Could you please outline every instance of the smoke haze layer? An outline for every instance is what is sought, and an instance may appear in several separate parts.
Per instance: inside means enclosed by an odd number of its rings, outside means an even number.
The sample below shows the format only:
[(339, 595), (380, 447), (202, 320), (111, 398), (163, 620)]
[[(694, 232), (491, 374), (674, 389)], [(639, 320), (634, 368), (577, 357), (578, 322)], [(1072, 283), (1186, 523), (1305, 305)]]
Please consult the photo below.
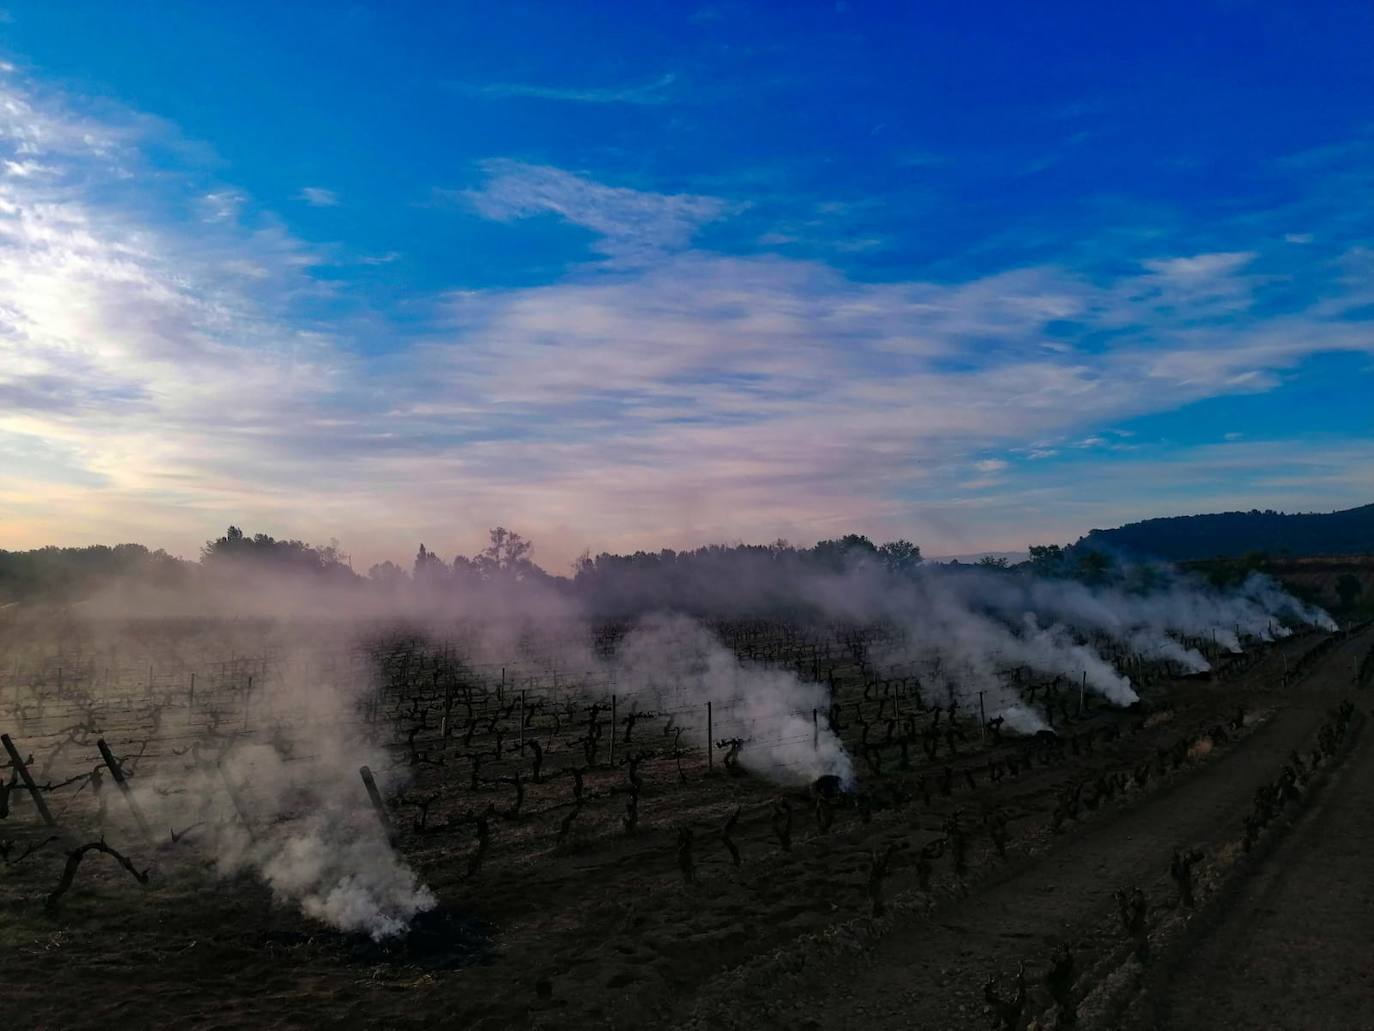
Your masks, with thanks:
[[(815, 643), (853, 640), (852, 628), (878, 628), (851, 658), (863, 678), (899, 678), (914, 685), (923, 705), (954, 705), (1028, 734), (1047, 728), (1045, 714), (1020, 694), (1021, 672), (1078, 686), (1118, 706), (1139, 699), (1134, 674), (1147, 665), (1189, 673), (1207, 670), (1214, 655), (1285, 635), (1297, 624), (1333, 629), (1331, 618), (1257, 573), (1229, 591), (1166, 567), (1119, 565), (1093, 583), (1033, 570), (926, 565), (908, 553), (799, 551), (781, 546), (589, 559), (572, 580), (547, 576), (529, 561), (523, 541), (494, 535), (494, 548), (474, 559), (447, 563), (423, 552), (411, 574), (394, 567), (365, 580), (324, 567), (280, 567), (246, 557), (204, 563), (190, 575), (116, 578), (68, 610), (43, 668), (77, 669), (78, 656), (104, 655), (107, 666), (149, 662), (150, 700), (154, 645), (129, 628), (139, 623), (182, 628), (156, 645), (157, 664), (187, 671), (215, 666), (243, 697), (232, 712), (206, 703), (164, 692), (141, 732), (194, 741), (183, 754), (134, 779), (136, 805), (156, 828), (194, 828), (222, 877), (251, 872), (280, 900), (340, 930), (383, 938), (401, 933), (436, 898), (391, 846), (359, 780), (359, 766), (371, 766), (388, 796), (403, 788), (409, 772), (375, 713), (383, 643), (411, 636), (474, 670), (552, 673), (554, 686), (587, 702), (610, 701), (621, 715), (651, 713), (711, 748), (727, 749), (745, 771), (781, 785), (803, 785), (827, 775), (854, 786), (855, 765), (830, 720), (831, 685), (801, 668), (773, 667), (740, 652), (734, 627), (802, 627)], [(98, 685), (87, 696), (90, 727), (110, 735)], [(123, 810), (101, 803), (102, 819), (123, 833), (136, 831)], [(19, 641), (28, 606), (5, 610), (9, 633)]]

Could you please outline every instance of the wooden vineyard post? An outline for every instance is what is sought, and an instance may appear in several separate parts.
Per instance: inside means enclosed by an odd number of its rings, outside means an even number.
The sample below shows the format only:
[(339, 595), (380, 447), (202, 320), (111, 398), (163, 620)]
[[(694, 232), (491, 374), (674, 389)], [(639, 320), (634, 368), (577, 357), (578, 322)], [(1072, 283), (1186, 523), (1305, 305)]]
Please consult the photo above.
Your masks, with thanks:
[(147, 697), (151, 699), (153, 695), (153, 686), (154, 682), (153, 667), (150, 663), (148, 670), (147, 689)]
[(243, 706), (244, 710), (243, 719), (243, 731), (247, 734), (249, 727), (249, 698), (252, 691), (253, 683), (253, 675), (249, 674), (243, 696)]
[(17, 749), (8, 734), (0, 735), (0, 740), (9, 756), (11, 762), (31, 796), (36, 807), (47, 826), (55, 828), (57, 824)]
[(519, 738), (520, 754), (523, 758), (524, 750), (524, 735), (526, 703), (526, 691), (521, 689), (519, 697)]
[(812, 711), (813, 731), (813, 752), (818, 751), (819, 743), (819, 735), (818, 710), (814, 707)]
[(190, 674), (188, 693), (188, 709), (193, 709), (195, 704), (195, 683), (196, 675), (193, 670)]
[(612, 692), (611, 699), (611, 730), (609, 750), (609, 764), (614, 767), (615, 761), (615, 749), (617, 718), (617, 696)]
[(980, 706), (980, 741), (985, 743), (987, 727), (987, 722), (984, 699), (985, 691), (980, 690), (978, 694)]
[(251, 842), (255, 844), (257, 840), (250, 824), (245, 810), (223, 766), (217, 764), (217, 768), (231, 802)]
[(97, 740), (97, 747), (105, 764), (124, 797), (143, 835), (149, 843), (156, 844), (151, 830), (134, 800), (117, 759), (113, 754), (102, 737)]
[(506, 678), (506, 668), (503, 666), (501, 670), (501, 679), (498, 688), (498, 704), (503, 703), (503, 695)]
[(1078, 716), (1081, 717), (1084, 711), (1084, 706), (1086, 682), (1086, 670), (1083, 670), (1080, 684), (1080, 691), (1078, 703)]
[(394, 842), (394, 835), (389, 817), (372, 773), (369, 767), (365, 765), (360, 768), (360, 775), (383, 830), (389, 842)]
[(707, 703), (707, 726), (706, 745), (708, 757), (708, 771), (714, 768), (714, 759), (712, 745), (713, 713), (712, 704), (709, 700)]

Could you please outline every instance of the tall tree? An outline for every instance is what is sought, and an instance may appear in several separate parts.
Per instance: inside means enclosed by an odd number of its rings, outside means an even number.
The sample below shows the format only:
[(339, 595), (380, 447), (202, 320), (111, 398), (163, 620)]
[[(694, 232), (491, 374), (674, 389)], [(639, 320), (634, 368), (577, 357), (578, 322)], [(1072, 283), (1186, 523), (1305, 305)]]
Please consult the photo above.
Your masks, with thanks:
[(915, 569), (923, 560), (919, 546), (905, 539), (899, 539), (882, 545), (878, 550), (879, 554), (889, 569), (895, 573), (903, 574), (908, 573)]

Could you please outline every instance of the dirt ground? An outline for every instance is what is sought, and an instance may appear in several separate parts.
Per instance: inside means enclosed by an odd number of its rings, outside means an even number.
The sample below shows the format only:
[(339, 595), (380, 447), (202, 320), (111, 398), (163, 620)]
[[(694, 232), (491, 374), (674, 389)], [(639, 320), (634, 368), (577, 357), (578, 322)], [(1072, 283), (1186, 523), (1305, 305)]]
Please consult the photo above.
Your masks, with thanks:
[(1366, 725), (1348, 758), (1277, 846), (1249, 876), (1241, 880), (1219, 914), (1190, 937), (1188, 951), (1149, 979), (1132, 1016), (1132, 1026), (1140, 1028), (1242, 1027), (1321, 1028), (1374, 1028), (1374, 879), (1370, 857), (1374, 852), (1374, 749)]
[[(1334, 700), (1349, 692), (1351, 663), (1368, 651), (1374, 636), (1366, 630), (1333, 650), (1298, 684), (1269, 696), (1275, 706), (1261, 727), (1231, 750), (1137, 805), (1120, 809), (965, 898), (937, 906), (925, 918), (902, 923), (863, 947), (827, 957), (821, 977), (811, 963), (764, 995), (740, 994), (700, 1015), (696, 1025), (779, 1027), (861, 1026), (874, 1028), (989, 1027), (981, 989), (984, 976), (997, 974), (1006, 997), (1019, 964), (1025, 962), (1037, 980), (1060, 942), (1073, 947), (1081, 971), (1078, 994), (1089, 995), (1094, 980), (1109, 981), (1124, 962), (1113, 891), (1140, 884), (1160, 908), (1173, 905), (1167, 873), (1173, 849), (1192, 846), (1223, 857), (1233, 852), (1256, 787), (1272, 779), (1293, 748), (1306, 748)], [(1370, 764), (1367, 734), (1362, 734), (1351, 766), (1315, 799), (1310, 818), (1253, 874), (1254, 888), (1227, 905), (1199, 955), (1190, 944), (1170, 967), (1104, 1022), (1083, 1021), (1084, 1026), (1116, 1027), (1127, 1021), (1169, 1028), (1371, 1027), (1371, 966), (1353, 941), (1369, 942), (1372, 916), (1367, 839), (1374, 784), (1360, 773)], [(1266, 905), (1265, 883), (1275, 877), (1285, 893)], [(1339, 989), (1318, 1002), (1312, 995), (1339, 982)], [(1312, 970), (1327, 958), (1334, 960), (1318, 978)], [(1025, 1016), (1038, 1009), (1033, 997)]]
[[(1368, 1027), (1374, 996), (1358, 942), (1369, 943), (1374, 921), (1364, 848), (1374, 833), (1369, 729), (1357, 714), (1343, 753), (1306, 778), (1292, 828), (1272, 828), (1262, 847), (1243, 855), (1239, 842), (1257, 788), (1274, 779), (1294, 748), (1307, 755), (1333, 705), (1347, 695), (1368, 710), (1351, 678), (1374, 641), (1367, 627), (1334, 642), (1319, 633), (1289, 639), (1230, 677), (1157, 683), (1147, 695), (1151, 713), (1099, 709), (1060, 729), (1060, 751), (1046, 754), (1024, 738), (864, 779), (873, 809), (839, 807), (823, 831), (805, 794), (787, 794), (755, 777), (691, 768), (684, 784), (670, 764), (647, 765), (637, 832), (624, 832), (616, 769), (588, 774), (587, 790), (599, 798), (565, 841), (555, 840), (566, 779), (530, 788), (527, 817), (494, 820), (491, 854), (471, 877), (472, 832), (422, 833), (402, 818), (399, 849), (454, 916), (452, 949), (433, 955), (391, 954), (318, 926), (279, 904), (253, 879), (218, 880), (210, 865), (169, 848), (158, 853), (147, 889), (97, 855), (55, 913), (41, 905), (61, 868), (59, 852), (0, 869), (0, 1008), (15, 1027), (466, 1027), (989, 1027), (983, 983), (990, 974), (1005, 997), (1022, 962), (1030, 992), (1019, 1027), (1052, 1010), (1041, 979), (1056, 946), (1071, 947), (1084, 1027)], [(1147, 892), (1156, 956), (1145, 968), (1134, 959), (1112, 893), (1136, 886)], [(1197, 911), (1182, 912), (1169, 877), (1170, 856), (1179, 848), (1201, 849)], [(27, 806), (0, 825), (16, 851), (42, 839)], [(678, 830), (696, 831), (696, 885), (685, 886), (678, 865)], [(879, 886), (886, 913), (873, 916), (872, 867), (891, 847), (891, 869)], [(772, 826), (780, 797), (794, 813), (791, 848), (784, 850)], [(738, 807), (739, 867), (733, 864), (718, 829)], [(1087, 787), (1073, 818), (1053, 819), (1068, 790)], [(964, 870), (956, 869), (950, 819), (968, 840)], [(1005, 855), (998, 856), (989, 828), (1006, 819)], [(505, 805), (510, 789), (491, 783), (482, 796)], [(993, 779), (992, 760), (1018, 765)]]

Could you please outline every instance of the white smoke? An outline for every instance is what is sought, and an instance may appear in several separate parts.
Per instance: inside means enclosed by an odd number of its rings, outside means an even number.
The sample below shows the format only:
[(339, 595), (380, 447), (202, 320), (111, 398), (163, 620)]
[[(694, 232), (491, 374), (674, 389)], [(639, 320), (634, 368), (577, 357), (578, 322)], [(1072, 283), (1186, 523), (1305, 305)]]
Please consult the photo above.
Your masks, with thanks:
[[(353, 655), (355, 626), (331, 626), (324, 640), (280, 654), (242, 699), (247, 712), (232, 711), (221, 723), (228, 726), (207, 735), (205, 725), (216, 720), (214, 712), (164, 707), (157, 735), (173, 741), (193, 736), (196, 744), (181, 757), (134, 778), (134, 802), (159, 839), (191, 827), (190, 843), (211, 855), (220, 877), (252, 872), (271, 888), (274, 898), (342, 931), (366, 934), (378, 940), (404, 932), (415, 914), (435, 906), (435, 898), (392, 848), (360, 778), (360, 766), (369, 764), (386, 787), (387, 754), (372, 740), (358, 714), (359, 701), (372, 686), (370, 669)], [(106, 812), (124, 834), (139, 831), (121, 805), (111, 804)]]
[(1072, 580), (1038, 576), (1024, 570), (990, 571), (966, 567), (925, 566), (904, 577), (891, 576), (871, 562), (859, 561), (842, 572), (800, 576), (791, 582), (793, 597), (805, 598), (829, 617), (894, 625), (899, 638), (880, 650), (877, 661), (889, 672), (919, 667), (924, 686), (967, 707), (980, 702), (988, 718), (1003, 717), (1010, 728), (1030, 733), (1046, 725), (1005, 681), (1006, 668), (1018, 666), (1077, 684), (1119, 706), (1138, 701), (1138, 692), (1122, 665), (1139, 662), (1172, 662), (1186, 672), (1202, 672), (1212, 667), (1198, 645), (1212, 642), (1230, 652), (1241, 652), (1245, 639), (1268, 642), (1292, 633), (1284, 621), (1333, 629), (1335, 624), (1325, 612), (1296, 600), (1268, 577), (1253, 573), (1238, 590), (1218, 591), (1197, 577), (1160, 567), (1125, 568), (1118, 583), (1091, 585)]
[[(663, 576), (638, 569), (584, 593), (565, 582), (498, 582), (456, 590), (408, 580), (386, 588), (313, 586), (297, 578), (249, 573), (200, 583), (191, 595), (110, 592), (106, 607), (120, 613), (156, 602), (158, 619), (194, 612), (205, 622), (179, 639), (172, 660), (189, 668), (257, 653), (263, 662), (242, 716), (174, 702), (159, 711), (155, 739), (194, 740), (191, 752), (136, 776), (134, 798), (158, 834), (189, 827), (224, 877), (251, 870), (279, 899), (337, 928), (381, 938), (400, 933), (436, 900), (388, 843), (357, 773), (367, 763), (389, 789), (385, 721), (373, 728), (359, 718), (360, 705), (376, 688), (377, 671), (359, 656), (359, 641), (398, 625), (457, 648), (462, 663), (576, 671), (564, 684), (590, 701), (612, 692), (623, 707), (670, 715), (700, 745), (707, 741), (706, 706), (711, 705), (710, 746), (738, 738), (740, 766), (778, 784), (803, 784), (829, 774), (853, 784), (853, 762), (829, 722), (829, 686), (739, 658), (705, 623), (745, 615), (878, 630), (867, 658), (872, 676), (916, 677), (926, 705), (957, 702), (965, 712), (1003, 719), (1009, 729), (1031, 734), (1048, 726), (1043, 715), (1019, 693), (1023, 669), (1127, 706), (1139, 697), (1126, 668), (1141, 661), (1168, 662), (1190, 672), (1208, 669), (1207, 645), (1232, 651), (1289, 634), (1288, 623), (1336, 629), (1329, 615), (1292, 597), (1271, 579), (1255, 573), (1234, 591), (1218, 591), (1195, 577), (1154, 569), (1122, 572), (1112, 584), (1093, 585), (1011, 571), (927, 566), (897, 575), (868, 560), (828, 569), (758, 556), (734, 559), (740, 566), (678, 567)], [(632, 598), (638, 620), (607, 658), (591, 646), (606, 598)], [(102, 641), (90, 618), (62, 624), (63, 649), (108, 650), (112, 667), (128, 639), (116, 628)], [(128, 814), (114, 803), (107, 816), (129, 831)]]
[(705, 734), (705, 703), (712, 703), (711, 743), (736, 738), (744, 740), (738, 758), (743, 767), (777, 783), (808, 783), (823, 775), (837, 775), (847, 787), (854, 781), (851, 759), (824, 717), (831, 703), (825, 685), (801, 680), (789, 672), (765, 669), (743, 662), (698, 621), (678, 613), (648, 615), (624, 638), (608, 668), (617, 692), (647, 710), (678, 713), (678, 724), (690, 726), (695, 734)]
[[(377, 940), (403, 932), (415, 914), (433, 907), (436, 899), (389, 845), (376, 814), (370, 810), (357, 769), (338, 768), (313, 758), (287, 763), (271, 745), (256, 744), (235, 749), (222, 763), (219, 812), (229, 820), (213, 830), (218, 870), (228, 876), (248, 869), (260, 875), (280, 902), (297, 903), (306, 914), (344, 931), (365, 933)], [(236, 804), (242, 804), (251, 827), (237, 821)], [(205, 785), (213, 791), (213, 778)]]
[(1258, 572), (1252, 572), (1240, 587), (1240, 594), (1254, 603), (1263, 614), (1273, 619), (1290, 618), (1298, 622), (1319, 627), (1332, 632), (1338, 628), (1336, 622), (1322, 609), (1308, 605), (1295, 598), (1270, 577)]
[[(437, 901), (374, 829), (361, 827), (331, 811), (312, 814), (304, 826), (271, 836), (263, 845), (252, 847), (241, 857), (262, 875), (280, 901), (296, 901), (307, 915), (345, 931), (364, 932), (376, 940), (403, 933), (416, 913), (433, 908)], [(234, 869), (226, 860), (226, 870)]]

